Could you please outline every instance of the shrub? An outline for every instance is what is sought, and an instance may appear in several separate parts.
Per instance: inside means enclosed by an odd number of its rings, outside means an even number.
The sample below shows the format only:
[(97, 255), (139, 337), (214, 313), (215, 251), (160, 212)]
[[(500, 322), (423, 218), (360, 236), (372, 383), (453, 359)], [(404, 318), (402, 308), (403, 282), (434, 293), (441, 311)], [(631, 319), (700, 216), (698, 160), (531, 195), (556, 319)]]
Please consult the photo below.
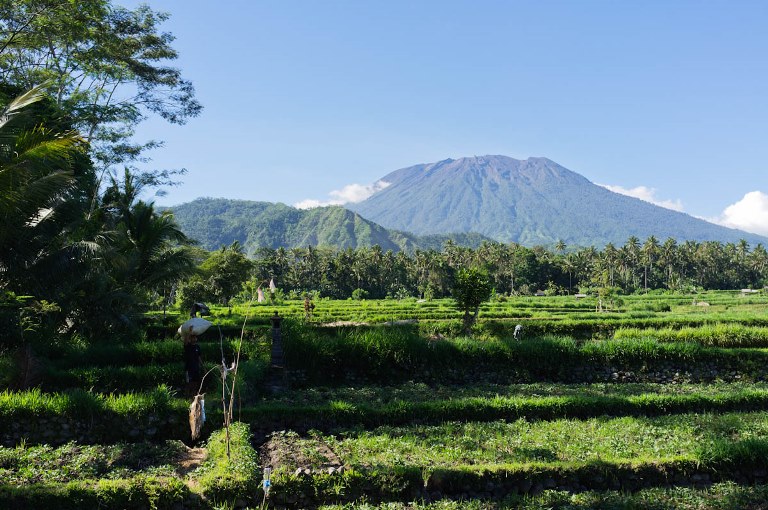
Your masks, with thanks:
[(208, 450), (208, 456), (205, 462), (192, 473), (192, 477), (200, 484), (204, 496), (210, 500), (219, 503), (228, 502), (233, 503), (235, 499), (255, 499), (259, 490), (259, 482), (257, 478), (260, 474), (258, 464), (258, 455), (251, 445), (251, 437), (249, 428), (247, 424), (235, 422), (229, 428), (230, 446), (229, 457), (227, 453), (226, 432), (223, 428), (212, 433), (206, 445)]
[(614, 338), (619, 339), (654, 338), (662, 342), (694, 342), (704, 346), (727, 347), (768, 347), (768, 327), (750, 326), (739, 324), (730, 324), (718, 323), (716, 324), (706, 324), (695, 327), (686, 326), (679, 328), (666, 327), (662, 328), (620, 328), (614, 333)]
[[(150, 392), (115, 395), (104, 395), (78, 390), (49, 394), (34, 390), (19, 392), (0, 392), (0, 435), (5, 443), (14, 431), (21, 433), (30, 443), (47, 442), (60, 443), (82, 437), (83, 441), (111, 443), (121, 441), (133, 436), (134, 431), (153, 429), (152, 437), (156, 439), (179, 437), (187, 434), (186, 415), (189, 403), (175, 398), (169, 388), (162, 386)], [(68, 426), (65, 431), (62, 425)]]
[(697, 453), (697, 457), (703, 464), (715, 466), (721, 469), (764, 469), (768, 467), (768, 440), (760, 438), (747, 438), (736, 442), (723, 439), (717, 439), (701, 447)]

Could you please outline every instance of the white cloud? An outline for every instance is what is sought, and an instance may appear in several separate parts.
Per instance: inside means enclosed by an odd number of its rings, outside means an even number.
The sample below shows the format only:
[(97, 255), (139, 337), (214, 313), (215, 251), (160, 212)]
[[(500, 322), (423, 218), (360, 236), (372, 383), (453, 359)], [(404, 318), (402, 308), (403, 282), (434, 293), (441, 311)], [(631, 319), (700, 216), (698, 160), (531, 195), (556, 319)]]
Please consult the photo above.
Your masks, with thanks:
[(651, 188), (644, 186), (639, 186), (629, 189), (619, 186), (599, 184), (601, 186), (613, 192), (637, 198), (655, 205), (680, 212), (683, 212), (684, 208), (681, 199), (671, 200), (663, 200), (659, 199), (655, 196), (657, 191), (655, 188)]
[(387, 187), (390, 183), (383, 181), (379, 181), (370, 185), (350, 184), (343, 187), (342, 189), (329, 192), (330, 199), (325, 201), (313, 199), (307, 199), (294, 204), (295, 208), (304, 209), (333, 205), (342, 205), (348, 203), (355, 203), (363, 201), (375, 193)]
[(745, 194), (741, 200), (729, 206), (725, 209), (720, 217), (712, 219), (710, 221), (729, 227), (738, 229), (761, 235), (768, 235), (768, 194), (758, 191), (753, 191)]
[(322, 202), (318, 200), (312, 199), (306, 199), (296, 203), (292, 205), (296, 208), (301, 209), (308, 209), (317, 207), (321, 207), (325, 205), (330, 205), (332, 204)]

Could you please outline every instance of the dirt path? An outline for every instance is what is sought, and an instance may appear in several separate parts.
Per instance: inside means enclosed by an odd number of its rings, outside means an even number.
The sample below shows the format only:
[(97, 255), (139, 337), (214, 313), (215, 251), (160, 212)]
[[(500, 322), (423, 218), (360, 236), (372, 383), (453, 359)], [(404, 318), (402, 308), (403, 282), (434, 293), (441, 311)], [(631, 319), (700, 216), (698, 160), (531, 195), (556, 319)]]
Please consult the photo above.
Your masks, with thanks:
[(207, 450), (203, 448), (191, 448), (187, 447), (184, 453), (177, 460), (177, 472), (181, 477), (185, 476), (202, 464), (207, 457)]

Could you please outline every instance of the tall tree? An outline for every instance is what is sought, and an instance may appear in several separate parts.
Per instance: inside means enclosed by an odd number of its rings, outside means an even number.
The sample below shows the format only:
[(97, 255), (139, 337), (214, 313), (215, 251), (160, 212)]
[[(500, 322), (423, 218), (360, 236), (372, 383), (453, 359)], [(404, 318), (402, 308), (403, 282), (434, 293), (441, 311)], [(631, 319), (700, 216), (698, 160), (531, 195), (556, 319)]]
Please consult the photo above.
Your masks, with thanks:
[(759, 242), (752, 251), (749, 257), (749, 264), (755, 275), (755, 285), (768, 285), (768, 252), (763, 245)]
[(173, 35), (160, 31), (160, 24), (168, 18), (167, 14), (153, 11), (144, 4), (132, 10), (114, 5), (110, 0), (0, 0), (0, 81), (14, 84), (25, 89), (43, 83), (61, 111), (68, 116), (92, 147), (92, 155), (103, 169), (140, 158), (145, 150), (159, 146), (160, 142), (152, 141), (137, 143), (131, 140), (136, 125), (150, 115), (158, 115), (170, 122), (180, 124), (200, 113), (202, 107), (195, 98), (193, 85), (184, 78), (179, 70), (167, 64), (179, 56), (172, 46)]
[(655, 236), (650, 235), (642, 246), (642, 253), (644, 264), (644, 287), (646, 294), (648, 291), (648, 284), (649, 272), (652, 276), (653, 270), (653, 262), (657, 257), (659, 250), (659, 243)]
[(675, 265), (678, 261), (678, 250), (677, 241), (672, 237), (666, 239), (661, 248), (659, 259), (660, 263), (666, 267), (666, 284), (668, 289), (672, 289), (676, 287), (673, 276)]
[(223, 247), (214, 253), (200, 266), (204, 279), (215, 296), (221, 304), (229, 306), (231, 298), (237, 294), (250, 276), (253, 265), (245, 255), (236, 240), (232, 245)]
[(463, 312), (463, 326), (465, 334), (469, 334), (472, 326), (478, 318), (480, 305), (489, 299), (492, 291), (491, 283), (487, 271), (481, 268), (475, 267), (463, 268), (457, 272), (453, 290), (453, 296), (456, 302), (457, 307)]
[(139, 201), (140, 191), (168, 181), (173, 173), (165, 172), (134, 173), (128, 167), (122, 180), (113, 172), (111, 185), (102, 186), (94, 171), (94, 161), (104, 171), (123, 161), (129, 165), (158, 142), (136, 143), (131, 140), (135, 125), (152, 114), (180, 124), (200, 111), (191, 84), (167, 63), (176, 58), (171, 35), (159, 31), (159, 24), (168, 17), (143, 6), (131, 10), (113, 5), (110, 0), (0, 0), (0, 102), (8, 89), (23, 89), (35, 85), (49, 94), (39, 126), (31, 130), (0, 132), (0, 215), (3, 223), (0, 227), (0, 286), (8, 286), (10, 273), (24, 277), (18, 288), (41, 299), (56, 300), (64, 311), (67, 324), (95, 333), (115, 330), (115, 324), (127, 324), (149, 294), (187, 274), (192, 266), (188, 253), (178, 245), (186, 240), (169, 214), (158, 214), (151, 203)]
[(23, 285), (34, 285), (32, 281), (37, 278), (33, 268), (67, 243), (59, 234), (60, 225), (49, 226), (57, 221), (58, 214), (72, 196), (76, 182), (73, 166), (74, 156), (85, 149), (82, 139), (74, 132), (60, 134), (43, 127), (20, 132), (15, 129), (14, 123), (19, 120), (24, 109), (43, 98), (41, 89), (34, 89), (13, 100), (0, 115), (0, 288), (10, 288), (17, 291), (24, 290)]
[(612, 243), (608, 243), (605, 247), (603, 251), (603, 255), (608, 272), (608, 284), (611, 288), (615, 285), (614, 280), (614, 276), (616, 269), (620, 256), (619, 252)]

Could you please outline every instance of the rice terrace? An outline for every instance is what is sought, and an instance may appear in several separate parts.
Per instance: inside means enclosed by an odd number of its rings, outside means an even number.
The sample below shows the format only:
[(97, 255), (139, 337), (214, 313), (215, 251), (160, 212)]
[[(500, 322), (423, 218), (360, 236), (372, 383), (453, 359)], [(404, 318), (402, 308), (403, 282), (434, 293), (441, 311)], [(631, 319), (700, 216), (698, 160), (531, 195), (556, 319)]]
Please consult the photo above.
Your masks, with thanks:
[[(40, 386), (29, 390), (6, 390), (2, 395), (1, 499), (8, 508), (73, 507), (177, 508), (260, 507), (263, 500), (271, 508), (509, 508), (757, 508), (767, 495), (768, 318), (764, 315), (768, 295), (721, 291), (696, 294), (710, 307), (695, 306), (691, 294), (626, 295), (621, 306), (610, 312), (596, 312), (596, 297), (537, 296), (501, 298), (483, 304), (472, 337), (461, 335), (461, 318), (451, 300), (318, 300), (312, 320), (305, 320), (302, 300), (213, 308), (211, 320), (220, 328), (226, 361), (241, 353), (229, 458), (226, 452), (219, 382), (206, 383), (206, 420), (200, 441), (190, 442), (188, 402), (182, 395), (181, 341), (173, 337), (176, 315), (151, 314), (143, 340), (119, 344), (90, 343), (51, 345), (36, 361)], [(284, 369), (270, 369), (271, 318), (276, 310), (283, 318)], [(200, 338), (205, 360), (220, 358), (219, 332)], [(3, 357), (5, 385), (15, 384), (14, 358)], [(269, 495), (264, 499), (263, 468), (271, 467)], [(522, 322), (524, 338), (514, 340), (513, 328)], [(242, 345), (239, 326), (247, 314)]]
[(115, 509), (142, 510), (768, 510), (768, 130), (767, 3), (758, 1), (676, 2), (426, 0), (350, 1), (0, 0), (0, 510)]

